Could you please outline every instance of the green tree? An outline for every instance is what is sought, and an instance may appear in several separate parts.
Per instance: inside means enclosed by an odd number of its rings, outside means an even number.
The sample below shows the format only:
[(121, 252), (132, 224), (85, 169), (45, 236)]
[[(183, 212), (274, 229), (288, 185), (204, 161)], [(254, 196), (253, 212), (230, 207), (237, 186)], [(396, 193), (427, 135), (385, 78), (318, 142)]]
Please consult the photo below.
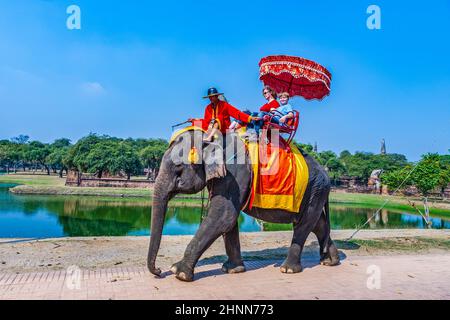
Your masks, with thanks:
[(445, 189), (449, 186), (450, 182), (450, 168), (445, 168), (441, 170), (441, 171), (438, 184), (441, 190), (440, 189), (442, 198), (444, 195)]
[(424, 197), (427, 197), (432, 190), (436, 189), (439, 185), (442, 173), (441, 174), (440, 158), (438, 154), (428, 154), (423, 156), (421, 161), (418, 164), (411, 176), (413, 183)]
[(107, 136), (99, 136), (95, 134), (91, 134), (79, 140), (74, 146), (70, 148), (62, 162), (69, 168), (81, 172), (93, 173), (100, 179), (107, 172), (114, 175), (124, 173), (129, 180), (132, 175), (139, 175), (142, 171), (142, 165), (137, 148), (144, 146), (149, 143), (144, 139), (139, 139), (136, 141), (130, 138), (125, 140)]
[(296, 147), (301, 149), (308, 153), (308, 154), (312, 154), (314, 149), (314, 147), (310, 144), (303, 144), (298, 142), (294, 140), (294, 142), (293, 142)]
[(86, 172), (96, 174), (98, 178), (102, 178), (103, 174), (106, 172), (110, 172), (111, 168), (114, 168), (114, 158), (116, 154), (115, 152), (117, 147), (116, 142), (108, 139), (102, 139), (92, 147), (87, 154), (82, 160), (83, 161), (83, 165), (86, 169), (85, 173)]
[(48, 175), (50, 175), (50, 169), (48, 164), (46, 161), (47, 156), (51, 153), (51, 151), (49, 145), (38, 141), (33, 141), (26, 145), (26, 147), (24, 157), (34, 164), (36, 170), (36, 166), (39, 165), (46, 169)]
[(8, 174), (12, 168), (15, 173), (19, 165), (23, 158), (23, 146), (17, 143), (5, 140), (0, 143), (0, 166), (4, 166)]
[(408, 175), (411, 171), (413, 167), (410, 165), (408, 165), (403, 168), (391, 171), (387, 171), (382, 173), (381, 178), (382, 183), (388, 186), (389, 190), (395, 190), (400, 187), (405, 188), (413, 184), (413, 179), (409, 176), (408, 178)]
[(370, 159), (371, 163), (370, 165), (375, 169), (381, 169), (384, 171), (391, 171), (399, 169), (404, 167), (408, 164), (407, 160), (405, 156), (400, 154), (376, 154), (378, 155), (373, 155), (372, 159)]
[(163, 156), (168, 146), (166, 141), (162, 140), (151, 141), (151, 144), (144, 148), (145, 149), (140, 150), (139, 155), (144, 165), (147, 169), (147, 179), (150, 179), (151, 173), (153, 173), (153, 176), (156, 177), (158, 172), (159, 167)]
[(8, 174), (11, 160), (9, 156), (9, 141), (5, 140), (1, 140), (3, 141), (0, 141), (0, 167), (3, 167)]
[(16, 137), (11, 138), (12, 143), (23, 144), (21, 145), (26, 144), (29, 142), (30, 137), (28, 135), (24, 135), (22, 134)]
[(61, 139), (56, 139), (51, 145), (51, 147), (55, 149), (60, 148), (70, 147), (71, 145), (71, 140), (66, 138), (59, 138)]
[(345, 154), (344, 158), (340, 158), (341, 162), (342, 162), (346, 169), (346, 173), (350, 176), (356, 177), (365, 180), (367, 180), (374, 169), (378, 169), (373, 166), (372, 162), (373, 154), (366, 152), (357, 152), (353, 155), (349, 155)]
[(381, 169), (385, 172), (395, 171), (404, 167), (408, 164), (406, 157), (404, 155), (396, 154), (376, 154), (365, 152), (357, 152), (353, 155), (347, 151), (342, 151), (339, 158), (345, 168), (345, 172), (350, 176), (354, 176), (364, 180), (368, 179), (373, 170)]
[(345, 167), (341, 161), (334, 152), (330, 151), (323, 151), (318, 153), (312, 152), (312, 156), (321, 164), (328, 173), (330, 177), (330, 178), (335, 180), (337, 179), (345, 173)]
[(441, 189), (441, 195), (444, 196), (444, 192), (447, 187), (449, 186), (450, 182), (450, 155), (441, 155), (440, 158), (440, 162), (441, 172), (439, 182), (439, 186)]
[(344, 159), (352, 156), (350, 152), (347, 150), (345, 150), (341, 152), (339, 158), (343, 160)]
[(82, 138), (68, 151), (67, 155), (63, 158), (63, 162), (69, 169), (78, 171), (79, 172), (88, 172), (90, 165), (87, 158), (92, 149), (101, 141), (108, 138), (107, 136), (99, 136), (95, 134), (90, 134), (87, 136)]
[(339, 178), (344, 174), (345, 174), (345, 167), (342, 163), (338, 158), (330, 158), (325, 164), (325, 166), (328, 170), (329, 175), (331, 179), (337, 180)]
[(123, 171), (127, 175), (127, 179), (130, 180), (131, 175), (138, 175), (142, 170), (142, 165), (138, 154), (131, 144), (128, 142), (124, 141), (117, 144), (114, 149), (113, 154), (113, 159), (108, 167), (109, 171), (113, 174), (117, 174)]
[(58, 139), (53, 142), (50, 146), (50, 153), (46, 159), (46, 163), (53, 168), (54, 171), (58, 170), (59, 176), (61, 179), (63, 176), (63, 171), (69, 170), (65, 164), (64, 160), (67, 156), (69, 152), (71, 144), (69, 139), (61, 138), (63, 139)]

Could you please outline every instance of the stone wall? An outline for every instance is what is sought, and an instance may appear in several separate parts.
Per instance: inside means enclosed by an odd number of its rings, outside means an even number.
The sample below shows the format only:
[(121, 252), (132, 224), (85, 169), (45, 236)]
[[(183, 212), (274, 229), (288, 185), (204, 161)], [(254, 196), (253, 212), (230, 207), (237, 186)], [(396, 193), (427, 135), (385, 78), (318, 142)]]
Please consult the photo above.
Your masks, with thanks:
[(444, 196), (445, 198), (449, 198), (450, 200), (450, 184), (444, 191)]
[(87, 179), (82, 178), (79, 187), (105, 187), (128, 188), (152, 188), (154, 183), (148, 180), (137, 180), (115, 179), (109, 178), (95, 179), (91, 178)]
[(90, 176), (85, 176), (75, 171), (69, 171), (67, 176), (65, 186), (86, 187), (105, 187), (128, 188), (152, 188), (154, 183), (153, 181), (149, 180), (129, 180), (117, 178), (97, 178)]
[(81, 176), (77, 171), (69, 170), (66, 177), (66, 181), (65, 185), (68, 186), (79, 186), (80, 182), (80, 178)]

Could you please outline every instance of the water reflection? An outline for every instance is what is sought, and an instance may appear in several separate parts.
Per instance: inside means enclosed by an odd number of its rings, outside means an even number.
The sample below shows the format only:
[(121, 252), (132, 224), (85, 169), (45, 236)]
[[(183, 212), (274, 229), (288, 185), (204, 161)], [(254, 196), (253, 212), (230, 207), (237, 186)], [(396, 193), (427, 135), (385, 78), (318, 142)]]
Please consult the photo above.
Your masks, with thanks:
[[(17, 196), (8, 192), (8, 188), (13, 185), (1, 185), (0, 190), (0, 237), (48, 237), (71, 236), (113, 236), (136, 235), (148, 235), (151, 223), (151, 201), (120, 199), (102, 199), (90, 197), (31, 196)], [(200, 222), (200, 208), (192, 208), (188, 207), (178, 208), (170, 207), (167, 212), (163, 234), (194, 234)], [(261, 230), (255, 220), (248, 216), (242, 214), (239, 218), (240, 230), (248, 232)]]
[[(28, 196), (16, 196), (8, 192), (9, 185), (0, 185), (0, 237), (48, 237), (71, 236), (113, 236), (136, 235), (148, 235), (151, 217), (151, 201), (120, 199), (102, 199), (91, 197)], [(200, 222), (200, 208), (169, 208), (165, 220), (163, 234), (194, 234)], [(335, 204), (331, 206), (330, 218), (333, 229), (351, 229), (358, 225), (362, 225), (377, 209)], [(368, 228), (426, 228), (425, 224), (420, 216), (405, 213), (400, 211), (384, 209), (369, 224)], [(260, 225), (251, 217), (241, 214), (239, 218), (240, 231), (248, 232), (261, 230)], [(450, 221), (437, 218), (432, 218), (433, 228), (450, 228)], [(278, 230), (291, 229), (289, 225), (264, 224), (264, 230)]]
[[(414, 212), (407, 212), (393, 208), (388, 209), (384, 209), (379, 212), (371, 219), (366, 228), (375, 229), (385, 229), (416, 228), (423, 229), (427, 227), (423, 219), (420, 215), (415, 215)], [(378, 208), (362, 208), (355, 205), (332, 204), (330, 206), (330, 220), (332, 229), (353, 229), (356, 227), (362, 226), (366, 221), (374, 215)], [(446, 229), (450, 228), (450, 220), (438, 218), (431, 218), (432, 228), (439, 229)], [(281, 225), (266, 223), (264, 223), (264, 230), (268, 231), (283, 230), (290, 230), (292, 229), (291, 225)]]

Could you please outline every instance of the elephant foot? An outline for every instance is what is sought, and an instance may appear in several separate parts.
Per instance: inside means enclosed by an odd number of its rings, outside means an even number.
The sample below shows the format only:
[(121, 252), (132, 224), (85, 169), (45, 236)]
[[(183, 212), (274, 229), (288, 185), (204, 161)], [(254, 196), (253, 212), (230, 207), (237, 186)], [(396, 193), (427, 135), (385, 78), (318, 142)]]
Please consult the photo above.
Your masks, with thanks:
[(245, 267), (243, 263), (239, 264), (233, 263), (232, 261), (228, 260), (222, 265), (222, 271), (225, 273), (231, 273), (229, 274), (236, 273), (241, 273), (246, 271)]
[(182, 261), (181, 261), (172, 265), (171, 269), (171, 272), (175, 274), (176, 278), (182, 281), (190, 282), (193, 281), (194, 275), (193, 269), (188, 266)]
[(335, 266), (340, 264), (340, 260), (338, 256), (329, 256), (320, 260), (320, 264), (326, 266)]
[(283, 273), (290, 273), (288, 274), (298, 273), (302, 271), (303, 269), (300, 262), (295, 263), (287, 262), (286, 259), (280, 267), (280, 271)]
[(328, 248), (329, 253), (326, 254), (321, 257), (320, 263), (321, 265), (330, 266), (335, 266), (340, 264), (340, 260), (337, 248), (336, 247), (333, 242), (333, 244)]

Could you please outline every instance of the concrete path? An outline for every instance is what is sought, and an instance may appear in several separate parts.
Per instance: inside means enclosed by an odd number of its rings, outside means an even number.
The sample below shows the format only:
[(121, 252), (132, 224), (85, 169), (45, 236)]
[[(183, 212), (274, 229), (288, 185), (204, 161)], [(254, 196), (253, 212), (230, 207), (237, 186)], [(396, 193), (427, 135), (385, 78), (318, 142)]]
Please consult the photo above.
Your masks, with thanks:
[(297, 274), (283, 274), (278, 271), (281, 260), (250, 261), (246, 263), (247, 273), (228, 275), (220, 271), (220, 263), (206, 264), (196, 268), (195, 282), (187, 283), (179, 281), (168, 271), (163, 279), (156, 278), (143, 267), (128, 267), (108, 269), (101, 269), (94, 271), (82, 270), (75, 267), (64, 270), (22, 274), (8, 273), (0, 273), (0, 299), (225, 299), (229, 300), (238, 299), (450, 299), (450, 254), (439, 254), (390, 256), (351, 256), (343, 260), (341, 265), (334, 267), (320, 266), (315, 258), (303, 259), (304, 272)]

